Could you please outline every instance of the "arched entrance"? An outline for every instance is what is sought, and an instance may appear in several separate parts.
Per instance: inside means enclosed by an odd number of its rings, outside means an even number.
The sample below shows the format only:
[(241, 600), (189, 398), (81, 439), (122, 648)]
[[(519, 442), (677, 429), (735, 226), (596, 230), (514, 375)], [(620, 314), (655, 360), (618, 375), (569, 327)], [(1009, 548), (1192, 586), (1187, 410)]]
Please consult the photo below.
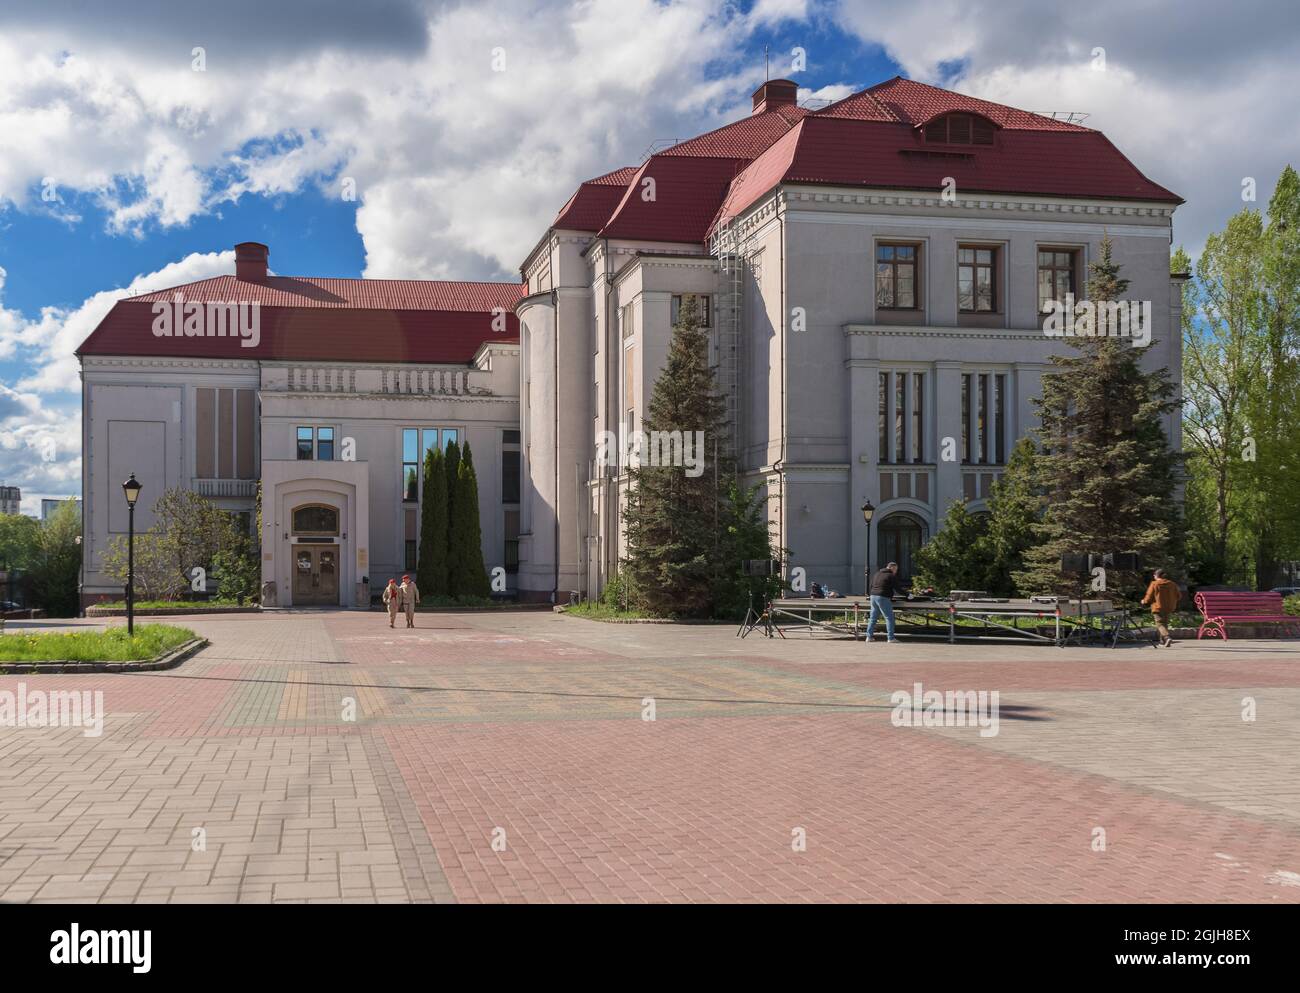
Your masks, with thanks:
[(338, 508), (325, 504), (314, 503), (295, 506), (291, 513), (291, 530), (293, 537), (293, 586), (292, 593), (294, 605), (337, 605), (339, 601), (339, 550), (337, 542), (340, 531)]
[(926, 539), (926, 526), (920, 518), (913, 514), (905, 512), (894, 512), (885, 517), (877, 527), (878, 559), (880, 567), (892, 561), (898, 563), (898, 579), (905, 585), (910, 583), (913, 572), (913, 556)]

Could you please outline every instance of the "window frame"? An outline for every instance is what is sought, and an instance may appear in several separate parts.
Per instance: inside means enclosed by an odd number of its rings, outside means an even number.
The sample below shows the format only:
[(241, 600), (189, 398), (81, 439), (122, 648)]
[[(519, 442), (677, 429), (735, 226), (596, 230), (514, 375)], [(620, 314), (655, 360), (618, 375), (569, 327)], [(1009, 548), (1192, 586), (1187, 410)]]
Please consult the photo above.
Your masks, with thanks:
[(704, 319), (699, 324), (700, 329), (712, 329), (712, 316), (711, 295), (706, 293), (678, 293), (670, 295), (670, 326), (675, 326), (680, 309), (687, 297), (694, 297), (702, 306)]
[[(956, 260), (957, 270), (956, 275), (957, 305), (958, 313), (965, 315), (995, 315), (1001, 313), (998, 286), (1000, 270), (1000, 246), (975, 243), (958, 243)], [(962, 305), (962, 269), (970, 269), (973, 308), (967, 308)], [(980, 307), (979, 274), (981, 270), (988, 270), (989, 304), (987, 309)], [(979, 252), (988, 252), (988, 262), (981, 262), (979, 258)], [(973, 252), (971, 261), (963, 261), (963, 252)]]
[[(1038, 300), (1038, 311), (1040, 315), (1049, 312), (1046, 305), (1049, 299), (1063, 305), (1066, 301), (1056, 295), (1056, 273), (1067, 272), (1069, 279), (1069, 286), (1066, 292), (1078, 298), (1078, 264), (1081, 256), (1079, 247), (1051, 245), (1037, 245), (1036, 250), (1035, 289)], [(1045, 299), (1042, 295), (1041, 275), (1045, 271), (1052, 273), (1052, 296)], [(1043, 254), (1054, 256), (1064, 254), (1068, 259), (1068, 266), (1056, 265), (1055, 260), (1047, 266), (1042, 263)]]
[[(875, 307), (877, 311), (898, 311), (915, 312), (920, 310), (920, 268), (921, 244), (916, 242), (894, 241), (877, 241), (874, 246), (873, 259), (873, 282)], [(912, 302), (910, 306), (898, 306), (899, 267), (911, 268)], [(888, 281), (890, 285), (890, 303), (882, 305), (880, 301), (881, 266), (889, 269)], [(896, 253), (900, 249), (908, 250), (912, 253), (909, 261), (901, 261)], [(888, 250), (893, 253), (889, 259), (881, 259), (882, 250)]]

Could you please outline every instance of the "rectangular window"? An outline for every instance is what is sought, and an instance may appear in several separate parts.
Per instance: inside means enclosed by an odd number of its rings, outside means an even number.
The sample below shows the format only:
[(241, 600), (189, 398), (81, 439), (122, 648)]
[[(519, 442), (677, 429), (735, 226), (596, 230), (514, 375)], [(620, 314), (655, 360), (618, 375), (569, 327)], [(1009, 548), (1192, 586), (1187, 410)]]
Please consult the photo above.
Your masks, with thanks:
[(996, 463), (1000, 465), (1006, 465), (1005, 441), (1006, 437), (1005, 421), (1006, 385), (1007, 376), (999, 374), (995, 378), (995, 424), (994, 428), (996, 452)]
[(690, 294), (681, 294), (671, 296), (670, 309), (670, 324), (676, 326), (681, 307), (684, 301), (692, 298), (696, 300), (699, 328), (711, 328), (711, 299), (708, 295)]
[(971, 313), (992, 313), (996, 311), (995, 273), (996, 264), (996, 249), (984, 247), (958, 247), (958, 303), (960, 311)]
[(895, 454), (894, 462), (907, 462), (906, 425), (906, 417), (907, 413), (906, 394), (907, 372), (896, 372), (894, 376), (895, 384), (895, 412), (894, 416)]
[(507, 430), (503, 432), (503, 443), (507, 445), (516, 445), (520, 444), (520, 431), (516, 430)]
[(1075, 250), (1041, 249), (1037, 252), (1038, 264), (1038, 299), (1040, 312), (1045, 312), (1052, 301), (1065, 303), (1066, 294), (1075, 294), (1075, 268), (1076, 254)]
[(977, 400), (978, 405), (979, 457), (979, 462), (988, 463), (990, 458), (989, 439), (988, 396), (988, 384), (989, 376), (981, 373), (978, 378), (978, 386), (979, 390)]
[(912, 441), (911, 450), (913, 462), (919, 463), (924, 462), (923, 419), (924, 374), (918, 372), (913, 374), (912, 409)]
[(504, 516), (504, 550), (505, 568), (508, 573), (518, 572), (519, 558), (519, 548), (520, 514), (519, 510), (506, 510)]
[(878, 389), (878, 421), (879, 437), (878, 441), (879, 461), (886, 464), (891, 461), (888, 445), (887, 416), (887, 403), (889, 380), (889, 373), (880, 371)]
[(454, 443), (458, 444), (459, 433), (457, 429), (443, 429), (441, 433), (442, 444), (444, 452)]
[(627, 304), (620, 309), (621, 338), (625, 339), (631, 337), (634, 333), (634, 310), (632, 304)]
[(520, 464), (520, 452), (516, 449), (512, 450), (508, 449), (502, 452), (502, 503), (507, 504), (518, 504), (520, 500), (520, 483), (521, 479)]
[(405, 540), (405, 551), (404, 555), (405, 563), (403, 569), (409, 572), (412, 572), (417, 569), (417, 542), (414, 540)]
[(310, 427), (298, 427), (296, 432), (297, 444), (297, 460), (313, 460), (313, 429)]
[(961, 382), (961, 412), (962, 426), (961, 461), (968, 464), (971, 460), (971, 433), (970, 410), (971, 374), (963, 374)]
[(424, 429), (422, 433), (422, 457), (426, 456), (428, 452), (437, 450), (439, 442), (439, 433), (438, 429)]
[(322, 427), (317, 429), (317, 458), (322, 461), (334, 461), (334, 429), (330, 427)]
[[(419, 469), (419, 429), (403, 429), (402, 436), (402, 498), (404, 502), (414, 502), (418, 500), (420, 474)], [(408, 564), (407, 568), (413, 567)]]
[(917, 247), (912, 245), (879, 244), (876, 249), (876, 308), (881, 309), (917, 309)]

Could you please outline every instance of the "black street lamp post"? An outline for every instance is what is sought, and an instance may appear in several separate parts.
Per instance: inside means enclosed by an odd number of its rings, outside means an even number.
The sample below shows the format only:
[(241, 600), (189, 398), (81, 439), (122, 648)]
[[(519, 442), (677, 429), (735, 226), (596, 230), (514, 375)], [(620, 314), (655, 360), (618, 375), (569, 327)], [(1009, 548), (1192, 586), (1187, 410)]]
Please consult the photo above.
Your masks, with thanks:
[(871, 572), (871, 555), (870, 551), (871, 531), (871, 523), (876, 509), (868, 499), (863, 505), (861, 509), (866, 527), (865, 550), (865, 576), (864, 595), (870, 596)]
[(128, 624), (128, 635), (133, 638), (134, 604), (134, 509), (140, 493), (143, 487), (136, 479), (133, 472), (127, 480), (121, 485), (128, 504), (129, 516), (128, 539), (128, 575), (126, 591), (127, 620)]

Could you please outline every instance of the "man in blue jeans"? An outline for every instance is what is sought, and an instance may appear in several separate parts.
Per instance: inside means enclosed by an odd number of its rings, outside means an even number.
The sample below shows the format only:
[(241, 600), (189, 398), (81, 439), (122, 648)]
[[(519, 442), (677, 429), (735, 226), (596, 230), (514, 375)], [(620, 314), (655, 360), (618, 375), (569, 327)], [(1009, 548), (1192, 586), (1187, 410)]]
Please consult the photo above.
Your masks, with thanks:
[(898, 643), (895, 633), (895, 620), (891, 598), (898, 594), (897, 581), (898, 565), (894, 562), (890, 562), (873, 576), (870, 585), (870, 611), (865, 640), (868, 644), (872, 641), (875, 623), (878, 615), (882, 615), (885, 619), (887, 643)]

